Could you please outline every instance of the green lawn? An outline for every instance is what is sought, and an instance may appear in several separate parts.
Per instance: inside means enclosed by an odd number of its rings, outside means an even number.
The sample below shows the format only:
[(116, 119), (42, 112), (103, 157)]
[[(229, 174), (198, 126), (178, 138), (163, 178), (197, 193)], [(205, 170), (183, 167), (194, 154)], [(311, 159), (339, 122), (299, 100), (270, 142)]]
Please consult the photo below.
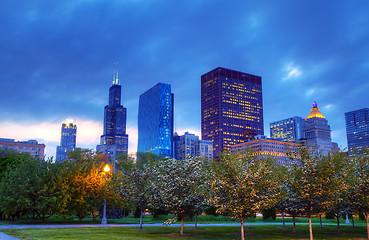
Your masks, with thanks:
[[(133, 227), (113, 227), (105, 228), (76, 228), (54, 229), (9, 229), (1, 231), (21, 239), (123, 239), (127, 240), (156, 239), (179, 239), (178, 235), (167, 235), (173, 233), (179, 233), (180, 229), (177, 227), (145, 227), (146, 231), (135, 231)], [(291, 229), (281, 229), (274, 226), (252, 226), (251, 229), (245, 229), (246, 235), (246, 239), (251, 239), (255, 240), (262, 239), (308, 239), (308, 226), (297, 226), (297, 232), (300, 234), (291, 234)], [(240, 239), (240, 227), (205, 227), (204, 230), (192, 230), (185, 228), (185, 234), (190, 234), (190, 236), (179, 238), (184, 240), (189, 239)], [(342, 226), (341, 231), (344, 233), (338, 234), (336, 231), (336, 226), (328, 226), (321, 228), (318, 226), (313, 226), (314, 239), (358, 239), (366, 237), (366, 231), (364, 227), (354, 228), (347, 226)]]

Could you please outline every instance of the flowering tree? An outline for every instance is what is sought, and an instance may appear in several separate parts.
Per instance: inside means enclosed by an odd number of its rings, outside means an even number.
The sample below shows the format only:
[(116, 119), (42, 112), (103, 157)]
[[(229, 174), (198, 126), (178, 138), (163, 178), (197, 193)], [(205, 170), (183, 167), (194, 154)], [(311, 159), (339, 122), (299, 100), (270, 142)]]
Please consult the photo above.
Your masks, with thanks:
[(331, 162), (317, 151), (311, 151), (306, 146), (302, 146), (294, 154), (297, 159), (289, 168), (290, 174), (289, 172), (290, 177), (288, 180), (289, 192), (288, 196), (296, 200), (298, 204), (298, 209), (308, 217), (309, 221), (309, 229), (310, 239), (312, 240), (313, 236), (311, 218), (313, 215), (325, 212), (329, 207), (332, 202), (332, 198), (335, 190), (335, 182), (330, 179), (334, 177), (334, 171), (330, 165)]
[(353, 179), (351, 187), (349, 191), (354, 204), (358, 210), (363, 212), (366, 219), (367, 233), (369, 239), (369, 149), (364, 149), (363, 151), (353, 154), (352, 159), (354, 163), (354, 168), (356, 170), (352, 179)]
[(183, 235), (183, 220), (185, 215), (192, 214), (206, 202), (205, 191), (206, 193), (206, 187), (205, 183), (206, 173), (202, 159), (197, 157), (184, 160), (164, 159), (154, 162), (151, 166), (152, 170), (150, 182), (152, 192), (150, 199), (150, 204), (152, 207), (165, 209), (177, 217), (167, 222), (169, 224), (178, 219), (181, 221), (181, 229), (180, 234)]
[(241, 236), (244, 240), (244, 221), (249, 217), (253, 217), (257, 212), (261, 212), (264, 209), (274, 206), (281, 196), (281, 184), (278, 175), (280, 166), (269, 158), (264, 158), (258, 159), (254, 153), (250, 150), (246, 150), (244, 153), (224, 154), (220, 156), (218, 161), (214, 160), (210, 166), (211, 174), (208, 183), (212, 191), (212, 196), (210, 199), (211, 204), (217, 207), (219, 212), (241, 221)]

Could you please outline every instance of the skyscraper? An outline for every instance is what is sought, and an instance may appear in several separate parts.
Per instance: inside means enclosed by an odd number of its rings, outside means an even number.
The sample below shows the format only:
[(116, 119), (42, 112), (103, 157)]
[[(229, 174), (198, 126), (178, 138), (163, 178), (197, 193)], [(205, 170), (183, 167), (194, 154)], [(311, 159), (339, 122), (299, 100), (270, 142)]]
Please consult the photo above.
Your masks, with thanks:
[(101, 135), (100, 143), (97, 147), (97, 152), (108, 155), (114, 162), (117, 155), (123, 154), (127, 154), (128, 150), (128, 136), (126, 133), (126, 123), (127, 109), (121, 105), (121, 86), (119, 83), (118, 73), (117, 70), (114, 74), (114, 78), (111, 86), (109, 90), (109, 104), (105, 106), (104, 111), (104, 131), (102, 137)]
[(355, 149), (360, 150), (364, 147), (365, 147), (369, 146), (369, 108), (364, 108), (362, 109), (361, 109), (345, 113), (346, 129), (348, 146), (348, 150), (351, 151)]
[(314, 102), (310, 113), (305, 120), (304, 135), (307, 140), (309, 145), (317, 147), (317, 149), (325, 155), (334, 148), (338, 148), (336, 143), (332, 143), (331, 138), (331, 130), (326, 119), (320, 111), (318, 107), (316, 102)]
[(76, 124), (74, 124), (72, 119), (67, 119), (66, 122), (62, 123), (61, 132), (61, 137), (60, 146), (57, 146), (56, 157), (56, 162), (61, 162), (68, 158), (67, 157), (68, 152), (73, 151), (75, 150), (76, 146), (76, 138), (77, 128)]
[(202, 139), (213, 141), (214, 158), (221, 152), (230, 150), (230, 146), (246, 141), (254, 139), (255, 135), (264, 135), (263, 122), (262, 86), (261, 77), (241, 72), (219, 67), (201, 76), (201, 123)]
[(274, 139), (284, 141), (297, 141), (303, 138), (304, 138), (304, 124), (305, 120), (300, 117), (297, 116), (290, 118), (270, 123), (270, 135), (271, 139)]
[(159, 83), (139, 96), (138, 124), (138, 152), (151, 152), (164, 157), (173, 157), (173, 105), (174, 97), (171, 91), (171, 85), (162, 83)]

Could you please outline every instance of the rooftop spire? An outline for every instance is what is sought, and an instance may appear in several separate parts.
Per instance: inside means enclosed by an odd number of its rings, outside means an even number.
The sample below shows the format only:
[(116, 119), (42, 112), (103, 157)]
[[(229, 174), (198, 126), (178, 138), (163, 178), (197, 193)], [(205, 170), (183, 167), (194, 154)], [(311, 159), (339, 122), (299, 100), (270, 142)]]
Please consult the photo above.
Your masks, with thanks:
[(320, 111), (318, 107), (317, 108), (317, 104), (314, 100), (313, 105), (313, 109), (312, 107), (311, 112), (307, 118), (307, 119), (315, 117), (320, 118), (326, 119), (325, 118), (321, 112)]
[(113, 76), (113, 80), (112, 84), (115, 85), (119, 85), (118, 69), (118, 62), (114, 63), (114, 69)]

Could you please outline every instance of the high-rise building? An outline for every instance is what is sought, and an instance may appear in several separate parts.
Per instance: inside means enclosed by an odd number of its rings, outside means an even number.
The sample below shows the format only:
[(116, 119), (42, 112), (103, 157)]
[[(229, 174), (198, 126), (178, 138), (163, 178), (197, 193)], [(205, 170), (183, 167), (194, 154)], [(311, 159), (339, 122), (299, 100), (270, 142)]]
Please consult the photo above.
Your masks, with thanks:
[(100, 139), (100, 145), (97, 146), (97, 152), (108, 155), (112, 160), (115, 164), (115, 159), (117, 155), (123, 154), (127, 154), (128, 150), (128, 136), (126, 133), (126, 125), (127, 109), (121, 105), (121, 86), (119, 83), (118, 73), (117, 70), (114, 74), (114, 78), (111, 86), (109, 90), (109, 104), (105, 106), (104, 111), (104, 127), (103, 134)]
[(309, 145), (317, 147), (317, 148), (323, 155), (327, 155), (333, 148), (337, 148), (337, 144), (331, 141), (331, 130), (326, 119), (320, 111), (318, 107), (316, 102), (314, 102), (311, 111), (309, 115), (305, 120), (304, 135), (307, 140)]
[(0, 138), (0, 148), (5, 149), (11, 149), (15, 150), (19, 152), (30, 153), (31, 155), (40, 159), (44, 159), (44, 154), (45, 144), (40, 144), (35, 140), (21, 141), (17, 141), (16, 143), (15, 139)]
[(174, 139), (174, 158), (180, 160), (188, 159), (190, 157), (194, 157), (199, 156), (205, 159), (212, 159), (213, 157), (213, 145), (212, 141), (202, 140), (199, 139), (199, 136), (185, 132), (185, 134), (183, 135), (177, 135), (175, 132)]
[(369, 146), (369, 108), (365, 108), (361, 109), (345, 113), (346, 128), (348, 147), (349, 152), (354, 150), (358, 150), (359, 151), (363, 148)]
[(254, 139), (255, 135), (264, 135), (263, 118), (262, 84), (261, 77), (245, 73), (224, 68), (219, 67), (201, 76), (201, 123), (202, 139), (213, 141), (214, 158), (221, 152), (230, 150), (230, 146), (241, 143), (245, 141)]
[(295, 116), (296, 117), (289, 118), (282, 120), (270, 123), (270, 138), (273, 139), (284, 141), (293, 141), (291, 142), (297, 141), (303, 138), (304, 138), (304, 125), (305, 121), (301, 117)]
[(77, 128), (76, 124), (74, 124), (72, 119), (67, 119), (67, 121), (62, 123), (61, 131), (61, 135), (60, 146), (57, 146), (56, 157), (56, 162), (61, 162), (68, 158), (67, 157), (68, 152), (73, 151), (75, 150), (76, 146), (76, 138)]
[(165, 157), (173, 157), (173, 109), (174, 97), (171, 91), (171, 85), (162, 83), (159, 83), (139, 96), (138, 124), (138, 152), (150, 152)]

